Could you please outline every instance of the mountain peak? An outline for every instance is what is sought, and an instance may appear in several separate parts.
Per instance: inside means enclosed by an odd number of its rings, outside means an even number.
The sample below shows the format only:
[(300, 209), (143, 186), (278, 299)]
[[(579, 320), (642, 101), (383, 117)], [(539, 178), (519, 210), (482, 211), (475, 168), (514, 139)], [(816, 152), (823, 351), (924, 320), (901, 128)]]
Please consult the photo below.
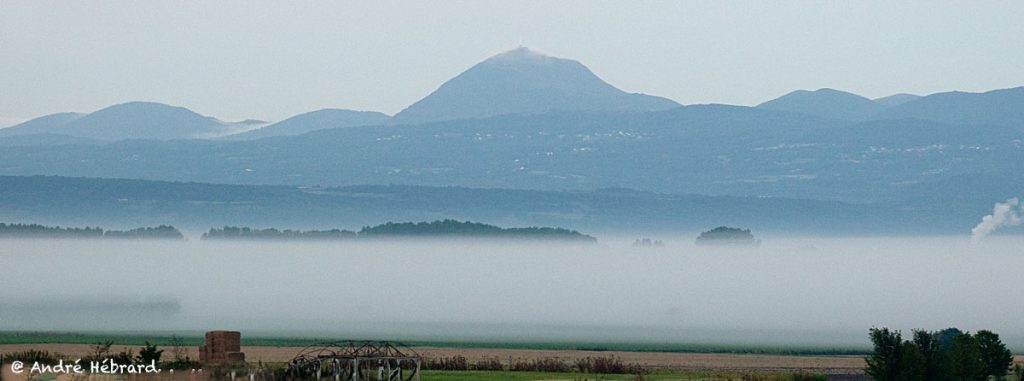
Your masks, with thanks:
[(182, 108), (178, 107), (169, 105), (163, 103), (148, 101), (130, 101), (118, 104), (109, 107), (140, 107), (163, 108), (165, 107), (170, 108)]
[(571, 74), (588, 75), (596, 77), (587, 67), (578, 61), (570, 59), (556, 57), (537, 52), (526, 47), (520, 47), (497, 54), (486, 59), (470, 69), (477, 68), (485, 68), (489, 67), (502, 68), (497, 70), (509, 70), (524, 71), (528, 70), (549, 71), (557, 71), (563, 74)]
[(777, 99), (789, 97), (807, 96), (824, 97), (841, 97), (853, 99), (853, 98), (871, 100), (867, 98), (853, 93), (826, 87), (824, 88), (820, 88), (816, 90), (795, 90)]
[(826, 88), (820, 88), (813, 91), (813, 93), (825, 95), (850, 96), (854, 96), (866, 99), (868, 98), (856, 94), (831, 88), (824, 87)]
[(489, 57), (441, 85), (437, 90), (396, 115), (393, 121), (399, 123), (416, 123), (448, 120), (482, 118), (506, 114), (531, 114), (557, 110), (576, 111), (597, 111), (618, 110), (651, 111), (677, 107), (678, 103), (664, 98), (627, 93), (603, 81), (578, 61), (543, 55), (524, 46)]
[(532, 60), (536, 61), (555, 60), (571, 61), (546, 55), (525, 47), (519, 47), (514, 49), (502, 52), (488, 58), (484, 62), (522, 61), (527, 61)]
[(548, 57), (545, 55), (537, 52), (525, 46), (521, 46), (516, 48), (496, 54), (489, 59), (493, 59), (503, 57), (514, 57), (518, 56), (523, 57), (530, 57), (535, 56)]
[(175, 106), (156, 102), (144, 101), (131, 101), (110, 106), (95, 112), (95, 113), (112, 112), (119, 112), (145, 114), (156, 112), (178, 113), (199, 115), (188, 109), (183, 107)]

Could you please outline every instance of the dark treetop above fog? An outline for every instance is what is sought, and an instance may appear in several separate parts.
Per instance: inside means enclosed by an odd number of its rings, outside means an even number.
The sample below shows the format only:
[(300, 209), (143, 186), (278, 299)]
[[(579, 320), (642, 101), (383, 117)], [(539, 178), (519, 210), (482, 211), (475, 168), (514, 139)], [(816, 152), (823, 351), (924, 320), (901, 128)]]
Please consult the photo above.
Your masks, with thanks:
[(755, 239), (750, 229), (735, 228), (723, 226), (702, 232), (696, 239), (696, 243), (700, 245), (759, 245), (760, 241)]
[(124, 230), (107, 230), (97, 227), (71, 227), (47, 226), (36, 224), (14, 224), (0, 223), (0, 238), (111, 238), (134, 239), (184, 239), (182, 233), (172, 226), (162, 225), (155, 227), (143, 227)]
[(415, 237), (419, 238), (442, 237), (498, 238), (505, 239), (560, 240), (595, 242), (595, 238), (576, 231), (562, 228), (542, 227), (507, 228), (476, 222), (446, 219), (429, 222), (389, 222), (374, 226), (366, 226), (357, 232), (339, 229), (323, 230), (297, 230), (269, 228), (262, 229), (256, 228), (226, 226), (222, 228), (214, 228), (203, 234), (202, 239), (258, 239), (281, 240), (344, 240), (361, 238)]

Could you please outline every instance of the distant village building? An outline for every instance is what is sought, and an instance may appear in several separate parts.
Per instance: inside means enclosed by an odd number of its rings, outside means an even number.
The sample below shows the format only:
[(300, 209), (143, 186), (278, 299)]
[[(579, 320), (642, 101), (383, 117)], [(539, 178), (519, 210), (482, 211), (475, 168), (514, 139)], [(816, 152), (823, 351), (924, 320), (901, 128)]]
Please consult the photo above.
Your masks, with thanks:
[(205, 344), (199, 347), (199, 362), (203, 364), (239, 364), (245, 362), (245, 354), (240, 351), (240, 332), (234, 331), (210, 331), (205, 334)]

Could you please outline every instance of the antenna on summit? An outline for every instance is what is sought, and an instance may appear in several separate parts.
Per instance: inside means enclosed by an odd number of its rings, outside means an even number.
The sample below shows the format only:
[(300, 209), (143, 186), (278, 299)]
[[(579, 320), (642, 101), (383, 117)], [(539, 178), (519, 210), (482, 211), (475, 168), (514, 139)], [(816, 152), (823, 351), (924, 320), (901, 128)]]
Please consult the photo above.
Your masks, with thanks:
[(522, 36), (520, 36), (518, 42), (518, 48), (523, 48), (523, 40)]

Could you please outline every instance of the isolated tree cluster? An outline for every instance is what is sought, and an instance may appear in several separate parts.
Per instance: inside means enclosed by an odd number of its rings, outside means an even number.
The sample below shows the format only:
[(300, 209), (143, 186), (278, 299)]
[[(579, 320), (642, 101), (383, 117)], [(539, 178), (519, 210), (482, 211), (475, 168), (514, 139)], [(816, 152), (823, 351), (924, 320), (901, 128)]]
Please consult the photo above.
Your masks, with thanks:
[(711, 230), (703, 232), (697, 237), (696, 242), (699, 245), (760, 245), (760, 240), (755, 239), (750, 229), (745, 229), (722, 226), (720, 226)]
[(1006, 375), (1012, 363), (1012, 354), (1000, 340), (999, 336), (991, 331), (981, 330), (973, 335), (955, 328), (949, 328), (939, 331), (914, 330), (912, 340), (903, 340), (901, 331), (884, 328), (871, 328), (870, 337), (875, 350), (867, 359), (866, 373), (877, 381), (986, 381), (990, 376), (999, 379)]

